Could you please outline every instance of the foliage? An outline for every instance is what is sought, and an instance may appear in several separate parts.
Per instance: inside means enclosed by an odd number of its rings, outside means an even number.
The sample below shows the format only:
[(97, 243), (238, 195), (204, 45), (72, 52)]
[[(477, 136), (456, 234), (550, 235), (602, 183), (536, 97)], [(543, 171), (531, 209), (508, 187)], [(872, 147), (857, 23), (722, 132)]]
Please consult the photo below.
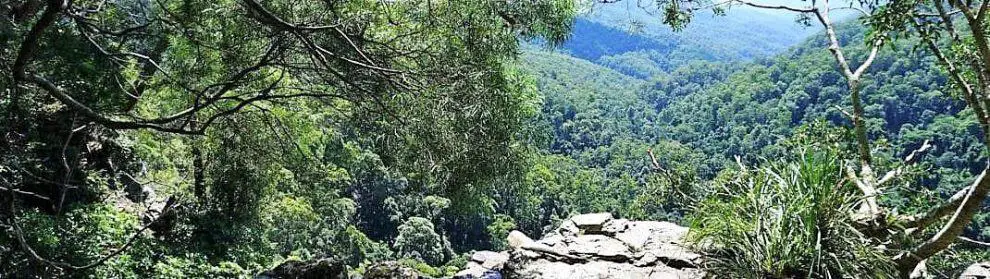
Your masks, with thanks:
[(824, 150), (817, 153), (801, 153), (796, 162), (763, 167), (750, 171), (738, 171), (731, 180), (714, 185), (714, 193), (697, 207), (690, 218), (692, 226), (690, 237), (709, 254), (711, 270), (720, 276), (736, 278), (844, 278), (848, 277), (891, 278), (896, 272), (890, 258), (868, 238), (855, 229), (850, 213), (859, 203), (858, 191), (850, 182), (843, 180), (841, 162), (835, 154)]
[[(677, 215), (630, 213), (638, 208), (672, 208), (676, 210), (650, 210), (654, 212), (678, 211), (705, 197), (711, 179), (719, 180), (720, 170), (736, 167), (735, 156), (747, 164), (769, 158), (785, 158), (795, 150), (837, 149), (847, 159), (854, 140), (843, 127), (851, 124), (843, 111), (850, 106), (842, 77), (836, 73), (821, 36), (817, 35), (777, 56), (756, 59), (753, 63), (697, 62), (682, 64), (676, 70), (642, 79), (606, 68), (614, 66), (591, 63), (563, 55), (532, 50), (526, 57), (530, 68), (539, 77), (540, 90), (545, 94), (544, 107), (545, 128), (554, 134), (549, 150), (552, 154), (576, 158), (580, 169), (551, 168), (578, 178), (581, 171), (608, 173), (617, 170), (634, 178), (636, 186), (620, 192), (633, 194), (639, 202), (627, 203), (622, 195), (615, 195), (623, 207), (611, 212), (625, 216), (678, 220)], [(874, 167), (885, 170), (903, 167), (905, 173), (880, 196), (880, 202), (904, 215), (925, 212), (971, 182), (972, 177), (982, 169), (986, 152), (982, 145), (979, 124), (952, 89), (930, 53), (911, 47), (919, 41), (904, 38), (884, 48), (864, 78), (863, 91), (869, 137), (874, 143)], [(589, 154), (619, 155), (611, 151), (630, 142), (653, 144), (656, 151), (664, 150), (655, 145), (673, 141), (689, 150), (685, 159), (671, 160), (670, 166), (687, 168), (685, 183), (670, 184), (635, 167), (650, 167), (644, 148), (629, 154), (635, 159), (618, 164), (604, 163)], [(540, 232), (541, 225), (528, 225), (529, 220), (543, 220), (542, 225), (555, 220), (549, 203), (518, 203), (514, 206), (506, 206), (525, 233)], [(855, 23), (837, 25), (838, 35), (848, 55), (863, 58), (866, 48), (860, 43), (867, 30)], [(596, 185), (623, 185), (621, 175), (607, 175), (599, 182), (570, 184), (583, 189), (554, 200), (591, 200), (593, 204), (610, 204), (611, 200), (597, 200)], [(901, 160), (927, 140), (936, 147), (923, 154), (920, 164), (902, 167)], [(981, 235), (988, 223), (985, 214), (978, 214), (964, 235), (979, 240), (989, 240)], [(953, 246), (948, 255), (980, 251), (968, 246)], [(577, 213), (610, 208), (606, 206), (572, 208)], [(657, 152), (658, 159), (666, 168), (667, 152)], [(548, 217), (531, 217), (533, 208), (548, 208), (537, 210)]]
[[(462, 249), (483, 248), (490, 242), (484, 229), (494, 213), (489, 209), (495, 185), (521, 170), (528, 133), (525, 126), (539, 111), (533, 80), (514, 66), (521, 40), (544, 40), (554, 46), (568, 36), (575, 10), (573, 1), (357, 1), (339, 2), (257, 1), (68, 1), (64, 7), (52, 0), (0, 3), (0, 66), (4, 77), (0, 81), (0, 134), (0, 187), (4, 188), (0, 222), (0, 277), (111, 277), (116, 278), (247, 277), (286, 259), (334, 258), (351, 266), (399, 258), (418, 250), (423, 236), (436, 246), (419, 254), (435, 266), (452, 257), (450, 238)], [(55, 262), (81, 266), (108, 255), (109, 261), (86, 270), (61, 269), (31, 256), (17, 244), (10, 220), (17, 220), (40, 256)], [(120, 256), (109, 253), (144, 225), (150, 225)], [(173, 208), (160, 208), (165, 199), (177, 200)], [(33, 195), (8, 193), (12, 187)]]
[(443, 263), (447, 255), (445, 241), (435, 232), (434, 225), (427, 219), (420, 217), (411, 217), (398, 227), (399, 232), (394, 244), (394, 248), (400, 256), (422, 260), (431, 265), (437, 265)]
[[(502, 248), (511, 229), (542, 236), (564, 217), (603, 210), (624, 218), (694, 222), (699, 238), (712, 242), (719, 269), (740, 276), (883, 276), (864, 267), (887, 267), (872, 244), (849, 228), (849, 220), (836, 212), (855, 204), (833, 161), (850, 157), (846, 88), (817, 35), (792, 23), (794, 15), (738, 7), (723, 17), (664, 12), (678, 1), (659, 1), (658, 10), (627, 9), (630, 4), (594, 5), (580, 16), (577, 1), (252, 1), (71, 1), (45, 28), (46, 1), (27, 0), (0, 4), (0, 118), (0, 187), (31, 193), (0, 192), (0, 277), (226, 278), (250, 276), (288, 259), (334, 258), (358, 272), (377, 262), (396, 261), (432, 276), (448, 276), (466, 263), (464, 251)], [(980, 140), (980, 127), (930, 53), (912, 48), (919, 39), (907, 38), (888, 44), (864, 78), (862, 93), (877, 167), (901, 167), (900, 160), (928, 139), (935, 147), (879, 198), (906, 214), (920, 213), (967, 184), (987, 156)], [(34, 259), (19, 245), (13, 220), (42, 258), (79, 266), (104, 257), (134, 235), (131, 247), (92, 269), (71, 271)], [(930, 267), (944, 272), (988, 254), (977, 248), (959, 244), (930, 262)], [(857, 43), (877, 33), (854, 24), (838, 25), (839, 38), (853, 62), (862, 60), (868, 48)], [(982, 241), (990, 241), (990, 214), (979, 214), (964, 235)], [(158, 220), (164, 201), (173, 197), (179, 202)], [(741, 163), (765, 162), (747, 172), (739, 169)], [(673, 32), (656, 19), (659, 14), (682, 33)], [(750, 256), (730, 260), (728, 252)], [(132, 234), (155, 219), (146, 232)], [(793, 241), (820, 245), (795, 247)], [(811, 150), (795, 158), (794, 150)]]
[(507, 242), (507, 237), (511, 231), (517, 228), (516, 224), (510, 215), (497, 214), (491, 224), (487, 228), (488, 233), (491, 235), (492, 243), (492, 248), (497, 251), (502, 251), (510, 249)]

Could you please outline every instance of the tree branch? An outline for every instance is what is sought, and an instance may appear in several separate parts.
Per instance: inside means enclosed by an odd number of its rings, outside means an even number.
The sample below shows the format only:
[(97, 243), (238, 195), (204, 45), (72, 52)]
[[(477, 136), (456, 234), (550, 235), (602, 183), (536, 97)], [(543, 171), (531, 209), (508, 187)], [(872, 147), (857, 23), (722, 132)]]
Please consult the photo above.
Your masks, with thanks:
[(0, 191), (6, 191), (11, 192), (16, 194), (29, 196), (50, 202), (51, 200), (49, 197), (32, 192), (25, 191), (15, 188), (11, 188), (0, 186)]
[(789, 6), (783, 5), (774, 5), (758, 3), (749, 1), (739, 0), (732, 0), (730, 1), (757, 8), (767, 9), (784, 10), (802, 13), (812, 13), (818, 9), (813, 7), (811, 8), (797, 8)]
[(904, 226), (908, 228), (914, 228), (919, 231), (936, 222), (940, 219), (954, 212), (958, 208), (972, 188), (971, 185), (959, 190), (944, 203), (932, 209), (926, 213), (910, 217), (908, 221)]
[(915, 164), (919, 159), (922, 155), (934, 146), (930, 144), (930, 140), (925, 140), (921, 147), (917, 149), (912, 151), (903, 161), (903, 165), (897, 168), (886, 173), (883, 177), (878, 180), (877, 184), (882, 185), (890, 181), (903, 173), (905, 167)]
[(16, 211), (15, 203), (10, 203), (10, 208), (12, 215), (10, 218), (10, 225), (15, 238), (23, 250), (35, 260), (44, 264), (60, 269), (66, 269), (75, 271), (89, 269), (103, 264), (107, 261), (119, 255), (125, 251), (152, 225), (165, 216), (174, 205), (176, 200), (174, 196), (168, 198), (159, 215), (153, 220), (144, 225), (134, 233), (121, 245), (108, 254), (88, 264), (84, 265), (78, 266), (63, 262), (54, 261), (43, 257), (34, 250), (26, 240), (22, 229), (13, 215)]
[(989, 165), (976, 179), (948, 222), (937, 234), (927, 241), (906, 253), (900, 255), (894, 260), (903, 268), (914, 267), (920, 261), (928, 258), (945, 249), (961, 235), (965, 228), (972, 218), (979, 210), (990, 189), (990, 179), (987, 179), (987, 172), (990, 171)]
[(647, 152), (648, 154), (651, 159), (654, 170), (661, 170), (663, 169), (654, 155), (652, 147), (647, 150)]
[(867, 58), (856, 70), (853, 74), (858, 80), (862, 75), (873, 62), (877, 56), (878, 53), (884, 42), (884, 38), (880, 38), (875, 40), (872, 47), (870, 53)]
[(45, 30), (53, 24), (58, 17), (58, 14), (65, 10), (68, 3), (66, 0), (48, 0), (44, 11), (41, 17), (32, 27), (22, 42), (16, 58), (11, 69), (14, 76), (15, 82), (27, 78), (25, 70), (27, 63), (32, 59), (37, 50), (40, 38), (44, 35)]
[(983, 248), (990, 248), (990, 243), (979, 241), (963, 236), (959, 236), (958, 239), (966, 243), (968, 243), (972, 245), (979, 246)]

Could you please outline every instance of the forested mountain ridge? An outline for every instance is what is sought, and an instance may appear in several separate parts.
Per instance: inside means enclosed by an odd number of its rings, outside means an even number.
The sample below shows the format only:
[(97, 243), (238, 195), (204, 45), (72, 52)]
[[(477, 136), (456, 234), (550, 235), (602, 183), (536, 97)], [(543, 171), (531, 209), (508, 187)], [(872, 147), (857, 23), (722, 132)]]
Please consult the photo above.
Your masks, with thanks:
[(609, 5), (595, 5), (576, 19), (571, 37), (559, 48), (572, 56), (594, 62), (640, 78), (645, 78), (671, 71), (682, 65), (696, 60), (707, 61), (746, 61), (779, 53), (800, 42), (816, 30), (798, 23), (794, 14), (741, 7), (734, 8), (732, 12), (724, 15), (705, 13), (698, 15), (682, 30), (675, 30), (656, 20), (658, 12), (630, 1)]
[[(750, 63), (689, 62), (672, 71), (640, 79), (610, 70), (601, 65), (532, 49), (524, 56), (526, 68), (537, 76), (539, 87), (544, 97), (544, 116), (553, 128), (554, 142), (548, 152), (575, 158), (589, 170), (607, 173), (613, 169), (640, 169), (637, 189), (653, 189), (646, 150), (652, 148), (664, 167), (683, 168), (692, 164), (690, 173), (711, 180), (720, 170), (736, 168), (735, 156), (756, 165), (788, 155), (799, 141), (814, 134), (831, 133), (848, 136), (841, 128), (851, 122), (844, 111), (851, 106), (843, 92), (844, 80), (835, 70), (821, 34), (816, 35), (778, 55), (756, 59)], [(944, 91), (948, 81), (930, 53), (912, 47), (917, 41), (906, 40), (884, 49), (865, 78), (863, 95), (871, 138), (880, 142), (880, 149), (874, 150), (877, 160), (894, 163), (927, 142), (934, 146), (915, 173), (929, 173), (890, 190), (884, 198), (887, 203), (917, 206), (917, 210), (951, 195), (964, 186), (982, 167), (986, 152), (980, 147), (978, 126), (961, 100)], [(862, 40), (865, 30), (852, 23), (839, 28), (840, 37), (855, 59), (862, 59), (867, 48), (854, 42)], [(631, 145), (639, 147), (640, 163), (582, 160), (626, 149)], [(990, 215), (981, 212), (967, 229), (966, 236), (984, 241), (990, 240)], [(678, 219), (677, 209), (655, 208), (647, 215)], [(686, 151), (695, 161), (667, 160)], [(642, 218), (643, 214), (619, 209), (617, 214)], [(665, 195), (678, 195), (677, 190), (662, 188)], [(955, 258), (954, 264), (966, 264), (967, 260)], [(679, 148), (670, 149), (671, 142)]]
[[(0, 227), (0, 278), (251, 278), (314, 269), (320, 277), (452, 277), (459, 269), (479, 263), (474, 250), (503, 250), (543, 255), (560, 276), (604, 258), (623, 268), (645, 263), (650, 271), (675, 265), (725, 278), (953, 278), (966, 264), (987, 259), (990, 217), (984, 200), (990, 193), (990, 170), (984, 164), (990, 149), (990, 101), (986, 100), (990, 68), (990, 40), (983, 31), (990, 1), (894, 1), (820, 1), (632, 1), (376, 1), (195, 0), (115, 1), (18, 0), (0, 3)], [(689, 260), (656, 255), (676, 246)], [(676, 244), (640, 250), (653, 238)], [(525, 235), (546, 237), (555, 247), (537, 245)], [(500, 278), (498, 271), (488, 267), (478, 276)], [(840, 10), (863, 16), (848, 21)]]

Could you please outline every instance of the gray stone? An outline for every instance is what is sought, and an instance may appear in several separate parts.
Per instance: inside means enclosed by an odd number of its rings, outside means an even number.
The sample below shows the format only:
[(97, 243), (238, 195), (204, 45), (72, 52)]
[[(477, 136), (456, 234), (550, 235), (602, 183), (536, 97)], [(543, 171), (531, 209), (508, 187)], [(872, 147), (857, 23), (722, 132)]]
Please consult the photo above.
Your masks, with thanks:
[(514, 230), (508, 234), (507, 241), (509, 247), (514, 248), (518, 248), (527, 243), (533, 242), (533, 240), (520, 231)]
[(613, 219), (612, 213), (595, 213), (593, 214), (585, 214), (573, 216), (569, 220), (574, 223), (575, 226), (585, 233), (594, 233), (601, 232), (605, 223)]
[(552, 233), (546, 236), (542, 239), (538, 240), (537, 242), (553, 247), (561, 247), (566, 246), (565, 241), (572, 239), (577, 236), (565, 237), (563, 235)]
[(469, 262), (465, 268), (454, 275), (454, 278), (458, 279), (463, 278), (467, 279), (468, 278), (482, 278), (486, 272), (490, 271), (490, 269), (485, 268), (478, 264), (473, 262)]
[(601, 235), (584, 235), (576, 238), (567, 246), (572, 254), (577, 254), (588, 255), (597, 258), (622, 258), (627, 259), (632, 258), (632, 254), (628, 247), (623, 242), (607, 236)]
[(398, 262), (388, 261), (373, 265), (367, 269), (364, 275), (364, 279), (417, 279), (421, 277), (415, 269), (405, 266)]
[(317, 259), (309, 261), (288, 260), (280, 264), (272, 270), (266, 271), (254, 277), (259, 279), (278, 278), (296, 278), (303, 279), (332, 278), (347, 278), (346, 266), (343, 263), (329, 259)]
[(985, 279), (990, 278), (990, 262), (982, 262), (980, 263), (976, 263), (971, 265), (965, 269), (959, 278), (962, 279)]
[(614, 235), (621, 232), (626, 231), (629, 227), (629, 220), (625, 219), (615, 219), (605, 223), (602, 230), (605, 233), (609, 235)]
[(487, 269), (501, 270), (506, 262), (510, 259), (508, 253), (504, 253), (489, 251), (479, 251), (474, 253), (471, 257), (471, 261), (478, 264), (483, 267)]
[[(614, 219), (608, 213), (576, 215), (562, 222), (561, 226), (540, 240), (534, 241), (520, 232), (510, 232), (509, 241), (512, 248), (503, 271), (506, 278), (533, 279), (537, 278), (564, 279), (601, 278), (672, 278), (687, 279), (704, 278), (704, 273), (700, 268), (703, 258), (691, 250), (684, 240), (688, 229), (669, 222), (637, 221)], [(467, 265), (465, 273), (477, 274), (486, 268), (480, 264), (496, 256), (490, 252), (472, 255), (472, 264)]]
[(577, 227), (575, 223), (569, 219), (563, 221), (560, 227), (555, 230), (556, 234), (565, 237), (574, 237), (578, 236), (582, 231)]
[(553, 279), (590, 279), (611, 278), (618, 279), (622, 278), (665, 279), (671, 278), (684, 279), (690, 279), (703, 278), (704, 273), (698, 270), (680, 270), (664, 266), (637, 267), (628, 263), (621, 263), (605, 261), (594, 261), (571, 264), (563, 262), (546, 260), (539, 260), (527, 264), (516, 270), (507, 278), (534, 279), (540, 278)]
[(658, 222), (631, 222), (633, 223), (628, 225), (626, 230), (614, 234), (614, 238), (618, 239), (635, 251), (639, 251), (643, 250), (647, 243), (654, 236), (654, 232), (660, 230)]

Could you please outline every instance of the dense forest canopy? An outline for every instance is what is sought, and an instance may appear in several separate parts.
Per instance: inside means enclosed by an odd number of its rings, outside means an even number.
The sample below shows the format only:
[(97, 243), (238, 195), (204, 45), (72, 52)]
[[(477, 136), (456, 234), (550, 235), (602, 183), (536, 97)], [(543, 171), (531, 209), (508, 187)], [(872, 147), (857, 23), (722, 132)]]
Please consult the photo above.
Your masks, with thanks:
[(547, 234), (564, 219), (580, 213), (609, 212), (621, 218), (672, 221), (691, 227), (691, 236), (710, 259), (710, 273), (732, 278), (941, 278), (955, 276), (968, 264), (990, 258), (990, 210), (985, 202), (990, 180), (985, 178), (990, 140), (986, 91), (990, 53), (984, 29), (990, 4), (978, 1), (597, 1), (541, 0), (537, 1), (17, 0), (0, 2), (0, 114), (0, 278), (248, 278), (290, 260), (330, 259), (358, 276), (375, 264), (393, 260), (433, 277), (450, 276), (465, 264), (468, 251), (507, 249), (506, 237), (513, 229), (535, 236)]

